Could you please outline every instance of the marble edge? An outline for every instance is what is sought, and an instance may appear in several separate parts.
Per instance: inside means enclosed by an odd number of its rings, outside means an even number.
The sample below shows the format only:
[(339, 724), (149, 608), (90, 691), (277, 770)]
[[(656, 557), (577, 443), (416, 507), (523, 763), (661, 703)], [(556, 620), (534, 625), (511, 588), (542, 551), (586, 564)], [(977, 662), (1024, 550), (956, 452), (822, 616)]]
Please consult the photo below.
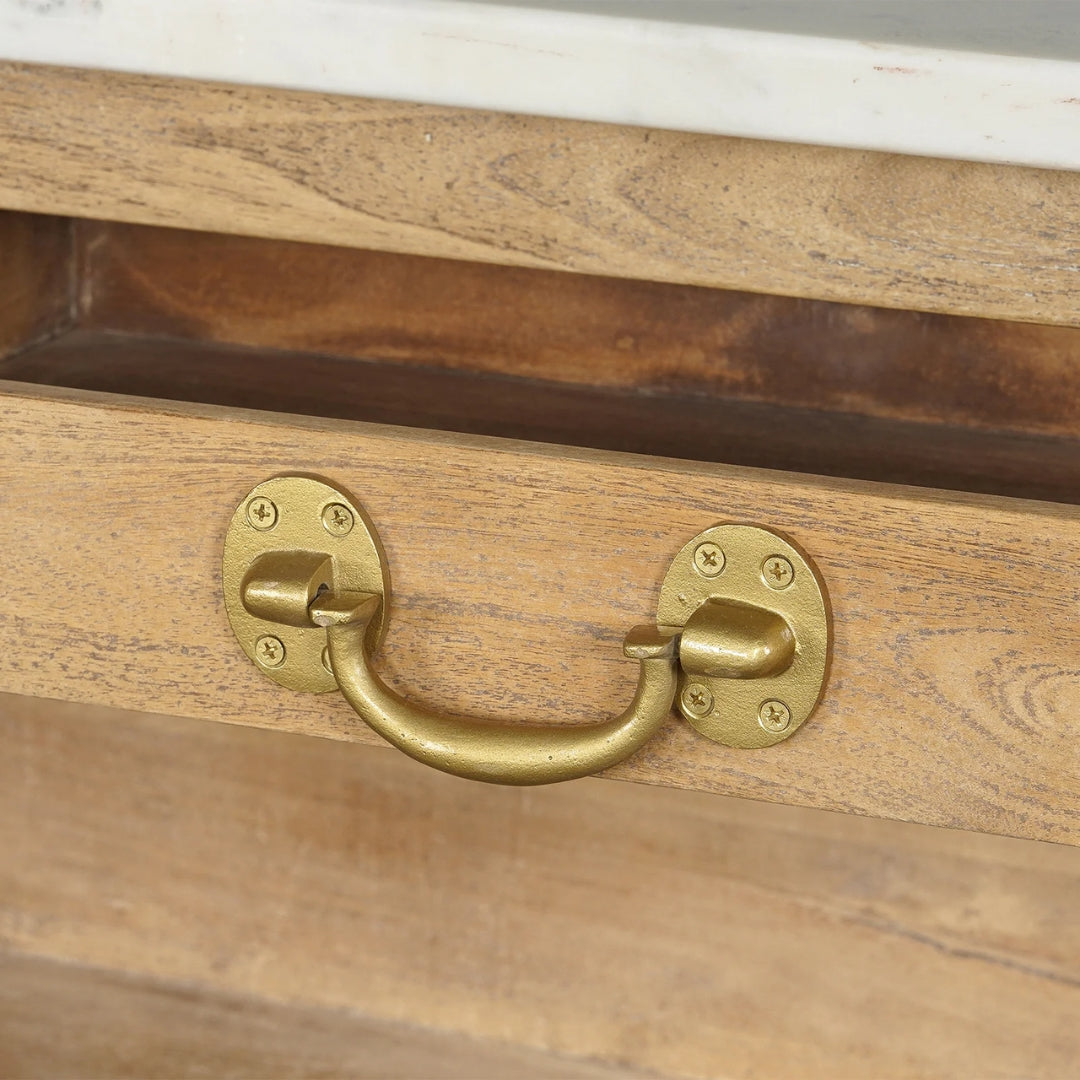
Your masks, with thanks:
[(444, 0), (191, 0), (170, 6), (163, 0), (0, 0), (0, 59), (275, 87), (703, 133), (1072, 170), (1080, 168), (1080, 62), (903, 46), (631, 17)]

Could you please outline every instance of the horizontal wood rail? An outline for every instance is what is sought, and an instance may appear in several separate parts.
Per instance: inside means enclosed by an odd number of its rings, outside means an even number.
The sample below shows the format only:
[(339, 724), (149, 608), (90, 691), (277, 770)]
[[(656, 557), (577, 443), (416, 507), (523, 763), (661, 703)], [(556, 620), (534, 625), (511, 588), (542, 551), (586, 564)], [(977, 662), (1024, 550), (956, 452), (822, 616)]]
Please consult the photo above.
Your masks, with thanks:
[(1044, 323), (1079, 324), (1080, 174), (662, 131), (172, 79), (0, 63), (0, 207), (499, 263)]
[[(441, 1077), (435, 1057), (460, 1065), (456, 1077), (599, 1076), (616, 1061), (620, 1076), (854, 1078), (1069, 1076), (1080, 1052), (1080, 923), (1073, 918), (1080, 849), (595, 780), (526, 791), (458, 782), (385, 750), (224, 725), (0, 695), (0, 822), (2, 934), (7, 947), (66, 963), (50, 984), (0, 965), (0, 1060), (14, 1076), (17, 1048), (49, 1042), (48, 1071), (116, 1076), (109, 1055), (123, 1051), (130, 1075), (189, 1075), (181, 1067), (232, 1050), (236, 1075), (318, 1075), (313, 1065), (286, 1071), (296, 1054), (315, 1054), (323, 1075)], [(170, 1071), (155, 1057), (167, 1037), (183, 1052)], [(594, 1063), (534, 1059), (540, 1052), (594, 1058)], [(93, 967), (99, 975), (92, 990), (74, 963)], [(431, 1025), (394, 1038), (399, 1021)], [(369, 1071), (351, 1069), (362, 1046)]]
[(231, 1076), (246, 1077), (348, 1077), (358, 1080), (423, 1077), (427, 1080), (499, 1080), (508, 1076), (528, 1080), (656, 1080), (657, 1073), (642, 1074), (623, 1068), (427, 1028), (412, 1022), (379, 1020), (345, 1009), (292, 1004), (229, 992), (185, 979), (153, 978), (64, 961), (0, 951), (0, 1067), (6, 1076), (89, 1076), (119, 1078)]
[[(471, 714), (582, 722), (622, 707), (632, 693), (633, 667), (619, 657), (622, 631), (654, 613), (660, 578), (680, 546), (704, 527), (726, 520), (766, 524), (790, 534), (821, 567), (833, 606), (835, 653), (824, 702), (796, 737), (767, 752), (738, 752), (704, 741), (675, 718), (649, 746), (610, 776), (1041, 839), (1080, 842), (1080, 740), (1071, 719), (1080, 711), (1079, 518), (1075, 508), (355, 424), (7, 385), (0, 398), (0, 542), (12, 587), (0, 595), (0, 690), (220, 720), (359, 741), (371, 739), (341, 698), (296, 695), (264, 680), (235, 644), (224, 615), (219, 576), (224, 530), (234, 507), (255, 483), (280, 471), (323, 474), (356, 493), (376, 523), (394, 572), (394, 625), (380, 663), (387, 679), (426, 704)], [(563, 644), (551, 650), (552, 626)]]

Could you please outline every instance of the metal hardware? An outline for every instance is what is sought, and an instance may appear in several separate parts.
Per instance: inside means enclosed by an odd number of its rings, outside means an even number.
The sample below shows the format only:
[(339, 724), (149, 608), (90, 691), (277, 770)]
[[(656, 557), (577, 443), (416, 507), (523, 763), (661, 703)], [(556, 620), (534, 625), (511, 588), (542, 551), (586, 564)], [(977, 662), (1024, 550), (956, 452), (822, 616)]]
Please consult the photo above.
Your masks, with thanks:
[(342, 537), (347, 535), (352, 530), (354, 523), (354, 517), (349, 508), (339, 503), (333, 503), (325, 507), (321, 516), (324, 528), (333, 536)]
[(684, 687), (681, 696), (682, 709), (695, 715), (706, 715), (713, 707), (713, 696), (708, 687), (700, 683), (691, 683)]
[(312, 607), (313, 621), (327, 627), (328, 652), (342, 692), (365, 722), (403, 752), (440, 770), (471, 779), (503, 784), (532, 785), (563, 781), (589, 775), (618, 763), (635, 752), (658, 731), (670, 714), (676, 686), (674, 635), (650, 626), (634, 628), (623, 643), (625, 655), (639, 660), (638, 686), (631, 704), (615, 719), (588, 725), (503, 724), (430, 712), (416, 707), (389, 689), (373, 670), (363, 634), (384, 603), (382, 597), (372, 594), (323, 595)]
[(762, 576), (766, 585), (775, 590), (781, 590), (787, 588), (792, 582), (794, 578), (794, 570), (789, 560), (779, 555), (773, 555), (766, 559), (762, 566)]
[(385, 635), (390, 593), (389, 573), (375, 530), (356, 501), (320, 479), (285, 475), (258, 485), (239, 506), (226, 533), (223, 567), (226, 612), (243, 649), (265, 675), (292, 689), (319, 693), (339, 689), (366, 723), (409, 755), (444, 771), (474, 779), (507, 784), (540, 784), (575, 778), (606, 769), (634, 753), (664, 724), (677, 698), (679, 710), (700, 733), (732, 747), (764, 747), (788, 737), (807, 719), (821, 694), (828, 660), (828, 618), (823, 588), (809, 560), (789, 542), (764, 528), (728, 524), (707, 530), (684, 547), (669, 570), (661, 590), (657, 625), (633, 627), (624, 640), (624, 654), (639, 662), (638, 686), (630, 705), (615, 719), (587, 725), (504, 724), (420, 710), (389, 689), (373, 670), (371, 659)]
[[(680, 691), (678, 701), (680, 712), (702, 735), (726, 745), (746, 749), (770, 746), (791, 736), (808, 719), (823, 691), (829, 656), (829, 616), (823, 584), (807, 556), (775, 532), (756, 526), (729, 524), (712, 527), (687, 543), (674, 560), (662, 584), (658, 609), (658, 624), (679, 628)], [(726, 554), (723, 573), (707, 579), (700, 574), (697, 554), (705, 543), (713, 543)], [(709, 709), (696, 708), (684, 693), (689, 685), (707, 687), (715, 703)], [(780, 710), (787, 710), (787, 718), (781, 722)]]
[(255, 646), (255, 659), (262, 666), (266, 668), (277, 668), (285, 662), (285, 647), (278, 637), (266, 635), (259, 638)]
[(694, 554), (694, 564), (699, 573), (708, 578), (716, 577), (723, 571), (725, 564), (725, 556), (723, 550), (716, 543), (706, 542), (696, 548)]
[(759, 722), (764, 729), (771, 732), (781, 732), (787, 729), (791, 721), (791, 712), (784, 703), (776, 700), (771, 700), (762, 704), (759, 710), (758, 717)]
[(246, 508), (246, 516), (249, 524), (261, 531), (271, 530), (275, 525), (277, 520), (277, 509), (274, 503), (265, 497), (257, 496), (249, 501)]
[[(321, 660), (327, 644), (325, 631), (312, 625), (307, 608), (320, 590), (363, 591), (389, 595), (389, 576), (375, 530), (356, 503), (342, 492), (318, 480), (301, 476), (282, 476), (258, 485), (239, 506), (227, 530), (223, 558), (224, 601), (229, 621), (245, 653), (271, 679), (293, 690), (326, 693), (337, 689), (337, 681)], [(334, 506), (347, 510), (353, 523), (345, 535), (330, 534), (323, 517)], [(282, 645), (284, 658), (272, 667), (258, 650), (259, 640), (270, 636)], [(371, 625), (369, 644), (374, 652), (385, 636), (387, 617), (385, 606)], [(271, 506), (274, 528), (265, 526), (271, 515), (258, 515)]]

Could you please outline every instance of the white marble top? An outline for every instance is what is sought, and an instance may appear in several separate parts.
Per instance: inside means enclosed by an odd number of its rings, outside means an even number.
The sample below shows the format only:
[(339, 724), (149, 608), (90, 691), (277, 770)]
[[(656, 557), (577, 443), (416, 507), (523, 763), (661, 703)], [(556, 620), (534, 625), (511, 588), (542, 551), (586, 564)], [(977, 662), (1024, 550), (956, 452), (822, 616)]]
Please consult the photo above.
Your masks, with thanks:
[(1080, 2), (1074, 0), (469, 0), (0, 0), (0, 59), (89, 67), (501, 110), (693, 131), (1080, 170)]

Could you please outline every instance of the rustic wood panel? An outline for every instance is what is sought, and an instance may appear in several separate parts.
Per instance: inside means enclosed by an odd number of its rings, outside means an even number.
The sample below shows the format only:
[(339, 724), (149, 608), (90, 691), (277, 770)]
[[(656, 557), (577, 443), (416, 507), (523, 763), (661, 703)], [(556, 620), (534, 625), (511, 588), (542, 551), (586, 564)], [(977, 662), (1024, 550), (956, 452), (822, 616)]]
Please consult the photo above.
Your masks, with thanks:
[(274, 90), (6, 63), (0, 67), (0, 206), (490, 262), (1044, 323), (1080, 324), (1076, 254), (1080, 227), (1080, 174), (736, 139)]
[(639, 389), (587, 386), (391, 363), (375, 363), (328, 356), (78, 331), (0, 363), (0, 378), (118, 393), (480, 434), (690, 459), (1080, 504), (1080, 442), (1076, 439), (915, 422), (738, 400), (719, 400), (699, 394), (654, 393)]
[[(240, 728), (0, 696), (0, 939), (9, 947), (232, 994), (286, 1000), (299, 1008), (359, 1010), (372, 1025), (406, 1021), (675, 1075), (751, 1078), (1070, 1077), (1080, 1054), (1080, 923), (1080, 850), (596, 780), (527, 792), (465, 783), (432, 772), (387, 750)], [(162, 1030), (174, 1034), (197, 1009), (172, 997), (180, 1016)], [(326, 1032), (342, 1031), (323, 1013), (312, 1033)], [(155, 1002), (134, 1003), (148, 1021), (159, 1015)]]
[(82, 327), (359, 358), (673, 395), (697, 395), (855, 413), (885, 418), (1070, 435), (1080, 430), (1080, 330), (893, 310), (729, 291), (234, 236), (80, 221)]
[(1080, 511), (1073, 507), (932, 492), (350, 423), (116, 398), (6, 384), (0, 403), (0, 541), (11, 586), (0, 595), (0, 690), (138, 708), (346, 739), (373, 739), (338, 695), (313, 697), (285, 692), (254, 670), (230, 635), (218, 588), (222, 539), (231, 511), (258, 480), (286, 471), (322, 474), (357, 492), (380, 530), (395, 586), (390, 632), (380, 665), (390, 683), (416, 699), (449, 710), (554, 722), (593, 720), (623, 708), (635, 670), (618, 648), (625, 630), (654, 613), (660, 579), (686, 539), (719, 520), (761, 522), (790, 534), (820, 565), (832, 599), (835, 639), (833, 667), (823, 705), (796, 737), (766, 752), (739, 752), (707, 742), (675, 719), (639, 754), (611, 772), (616, 777), (1072, 843), (1080, 838), (1080, 743), (1069, 720), (1080, 707), (1080, 570)]
[(485, 1043), (408, 1024), (379, 1021), (338, 1010), (291, 1006), (207, 989), (187, 983), (177, 984), (0, 951), (0, 1076), (23, 1079), (72, 1077), (78, 1080), (126, 1078), (275, 1078), (348, 1077), (357, 1080), (503, 1080), (507, 1077), (548, 1080), (631, 1077), (639, 1074), (586, 1062), (574, 1062), (531, 1050)]
[(73, 289), (73, 246), (71, 225), (68, 221), (48, 216), (0, 211), (0, 356), (48, 338), (71, 324), (75, 299)]

